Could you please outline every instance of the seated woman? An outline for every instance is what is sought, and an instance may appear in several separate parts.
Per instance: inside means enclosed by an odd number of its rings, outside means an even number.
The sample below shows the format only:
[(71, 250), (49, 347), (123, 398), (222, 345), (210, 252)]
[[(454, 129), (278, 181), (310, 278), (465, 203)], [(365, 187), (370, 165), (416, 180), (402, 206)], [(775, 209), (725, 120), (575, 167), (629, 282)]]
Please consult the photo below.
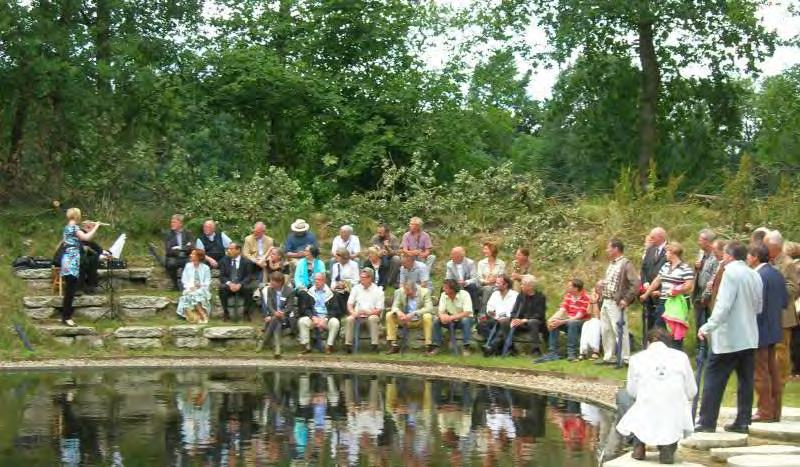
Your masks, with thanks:
[(498, 252), (498, 248), (496, 244), (492, 242), (484, 242), (482, 249), (485, 258), (479, 261), (477, 265), (477, 273), (479, 285), (480, 312), (485, 314), (488, 301), (495, 289), (496, 278), (505, 274), (505, 262), (497, 258)]
[(195, 249), (190, 252), (189, 261), (184, 267), (181, 280), (183, 288), (183, 292), (178, 304), (176, 313), (185, 319), (190, 322), (202, 324), (208, 323), (208, 319), (211, 309), (210, 299), (211, 297), (210, 289), (211, 274), (209, 266), (205, 262), (205, 254), (203, 250), (199, 249)]
[(388, 272), (391, 264), (387, 261), (383, 261), (380, 249), (374, 246), (367, 248), (367, 258), (363, 267), (372, 269), (375, 274), (375, 283), (379, 286), (385, 289), (388, 282)]
[(280, 272), (289, 279), (290, 267), (289, 263), (286, 260), (285, 255), (282, 249), (274, 246), (269, 248), (266, 255), (267, 258), (263, 270), (263, 278), (267, 279), (272, 276), (273, 273)]
[(601, 337), (600, 312), (602, 301), (602, 294), (603, 282), (599, 281), (595, 286), (590, 297), (589, 311), (591, 318), (583, 324), (580, 338), (579, 355), (580, 360), (590, 358), (594, 360), (599, 358)]

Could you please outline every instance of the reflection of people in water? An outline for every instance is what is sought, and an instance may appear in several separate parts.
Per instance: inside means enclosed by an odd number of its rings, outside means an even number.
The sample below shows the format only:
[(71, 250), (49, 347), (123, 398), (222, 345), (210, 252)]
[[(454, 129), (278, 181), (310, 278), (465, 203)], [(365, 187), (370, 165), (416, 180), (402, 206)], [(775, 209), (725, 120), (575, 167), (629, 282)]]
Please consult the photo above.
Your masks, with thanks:
[(176, 396), (176, 406), (181, 415), (181, 437), (184, 449), (192, 456), (200, 449), (207, 447), (213, 443), (210, 418), (211, 402), (207, 390), (201, 387), (190, 388), (186, 393), (178, 393)]
[(588, 449), (587, 439), (587, 422), (581, 417), (580, 404), (574, 401), (567, 401), (560, 406), (557, 403), (550, 407), (549, 417), (552, 422), (560, 426), (562, 433), (562, 437), (567, 448), (571, 450), (581, 450)]
[(60, 411), (58, 421), (58, 435), (60, 442), (60, 455), (62, 464), (68, 466), (79, 466), (81, 462), (80, 429), (80, 424), (73, 412), (71, 404), (74, 399), (74, 394), (71, 390), (63, 394), (59, 395), (56, 399), (56, 403), (60, 407)]

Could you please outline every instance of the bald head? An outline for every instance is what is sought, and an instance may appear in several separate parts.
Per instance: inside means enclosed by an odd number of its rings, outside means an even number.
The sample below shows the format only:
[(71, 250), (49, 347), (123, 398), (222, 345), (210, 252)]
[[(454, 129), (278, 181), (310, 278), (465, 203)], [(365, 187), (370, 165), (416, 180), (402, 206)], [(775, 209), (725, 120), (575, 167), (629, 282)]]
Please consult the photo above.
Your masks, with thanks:
[(264, 223), (259, 221), (260, 222), (256, 222), (253, 228), (253, 233), (258, 237), (259, 237), (265, 233), (266, 227)]
[(659, 245), (663, 244), (666, 240), (666, 233), (665, 229), (659, 226), (652, 229), (650, 233), (650, 236), (654, 245)]
[(766, 246), (769, 252), (769, 256), (770, 260), (771, 260), (777, 257), (782, 253), (783, 245), (784, 241), (781, 233), (777, 230), (771, 230), (766, 233), (763, 240), (764, 245)]
[(452, 261), (456, 263), (460, 263), (463, 259), (465, 255), (465, 251), (463, 247), (459, 246), (455, 246), (457, 247), (452, 248), (450, 256)]

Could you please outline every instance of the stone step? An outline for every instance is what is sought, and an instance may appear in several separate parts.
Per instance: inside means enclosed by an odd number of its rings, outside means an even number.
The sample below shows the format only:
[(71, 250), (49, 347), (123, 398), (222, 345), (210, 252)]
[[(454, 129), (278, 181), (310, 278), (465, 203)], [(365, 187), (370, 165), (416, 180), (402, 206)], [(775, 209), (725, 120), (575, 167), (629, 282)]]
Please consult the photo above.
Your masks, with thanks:
[(727, 460), (727, 465), (733, 467), (800, 467), (800, 455), (745, 455), (732, 457)]
[(42, 332), (56, 337), (65, 336), (96, 335), (97, 333), (95, 327), (83, 326), (78, 326), (72, 327), (61, 325), (42, 325), (37, 328)]
[[(794, 407), (783, 407), (782, 412), (781, 421), (786, 422), (800, 422), (800, 408)], [(726, 422), (730, 422), (736, 418), (737, 409), (733, 407), (723, 407), (720, 409), (719, 418), (720, 422), (717, 422), (721, 425)], [(755, 415), (757, 410), (754, 408), (752, 413)]]
[[(168, 297), (148, 295), (121, 294), (115, 296), (114, 302), (119, 313), (124, 317), (134, 319), (153, 317), (160, 313), (165, 312), (174, 305), (175, 300)], [(43, 295), (41, 296), (29, 296), (23, 297), (24, 312), (31, 320), (42, 320), (49, 319), (57, 316), (63, 303), (63, 298), (59, 296)], [(105, 294), (85, 295), (76, 297), (73, 303), (77, 317), (96, 319), (109, 312), (109, 296)]]
[[(116, 278), (134, 281), (147, 281), (151, 276), (153, 272), (153, 267), (133, 267), (125, 269), (115, 269), (109, 270), (102, 268), (98, 270), (98, 275), (101, 279), (110, 276)], [(41, 269), (34, 269), (18, 270), (14, 272), (15, 276), (24, 280), (52, 280), (52, 269), (46, 268)]]
[[(632, 458), (632, 453), (628, 453), (620, 457), (603, 463), (603, 467), (624, 467), (633, 466), (637, 467), (640, 466), (657, 465), (659, 461), (659, 457), (658, 452), (650, 452), (648, 451), (646, 455), (646, 460), (640, 461)], [(681, 461), (677, 452), (675, 462), (673, 465), (679, 467), (702, 467), (702, 464)]]
[(800, 446), (786, 445), (773, 445), (767, 444), (763, 445), (726, 448), (711, 448), (710, 453), (712, 460), (719, 462), (724, 462), (731, 457), (753, 455), (800, 455)]
[(679, 442), (680, 447), (701, 450), (709, 450), (713, 448), (720, 448), (739, 447), (747, 445), (748, 438), (748, 434), (733, 433), (721, 431), (711, 433), (694, 433), (689, 437)]
[(800, 422), (779, 422), (777, 423), (754, 423), (750, 425), (750, 434), (755, 437), (768, 439), (795, 442), (800, 442)]

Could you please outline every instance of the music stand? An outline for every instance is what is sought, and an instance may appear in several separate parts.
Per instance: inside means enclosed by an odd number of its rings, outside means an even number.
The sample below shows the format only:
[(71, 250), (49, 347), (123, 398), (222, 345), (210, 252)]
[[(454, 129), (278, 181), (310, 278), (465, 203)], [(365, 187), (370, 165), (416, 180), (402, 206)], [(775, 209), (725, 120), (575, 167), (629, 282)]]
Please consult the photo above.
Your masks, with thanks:
[(104, 282), (101, 287), (106, 293), (108, 305), (108, 309), (93, 321), (96, 322), (104, 318), (115, 319), (124, 322), (124, 320), (118, 310), (118, 305), (116, 301), (116, 297), (113, 274), (114, 269), (111, 267), (113, 256), (106, 256), (106, 277)]

